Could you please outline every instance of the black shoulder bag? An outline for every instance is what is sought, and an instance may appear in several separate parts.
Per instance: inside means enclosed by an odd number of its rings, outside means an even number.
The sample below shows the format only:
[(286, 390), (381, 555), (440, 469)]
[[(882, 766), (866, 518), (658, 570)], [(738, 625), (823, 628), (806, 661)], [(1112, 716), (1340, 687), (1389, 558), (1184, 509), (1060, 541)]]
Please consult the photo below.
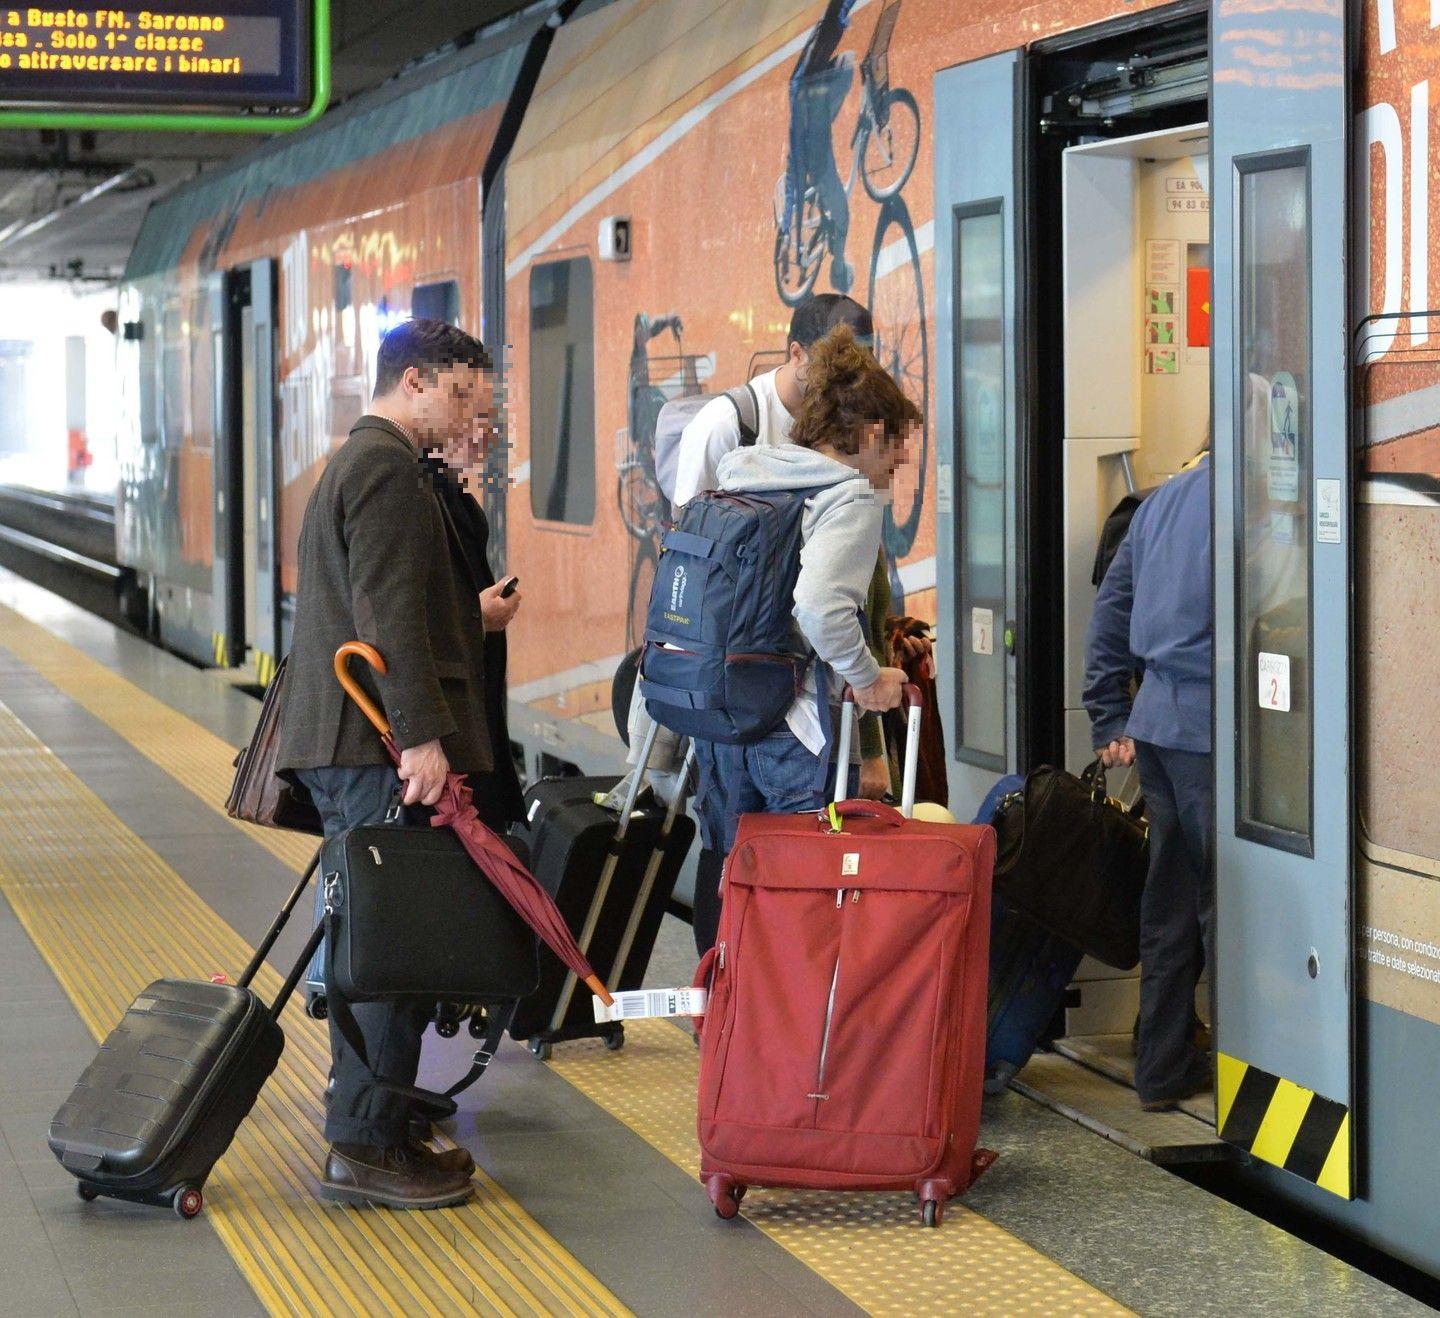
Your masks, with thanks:
[(1043, 927), (1109, 965), (1126, 970), (1138, 963), (1140, 902), (1148, 870), (1148, 828), (1141, 816), (1143, 801), (1130, 810), (1107, 795), (1105, 771), (1097, 759), (1079, 777), (1048, 765), (1030, 772), (1021, 790), (1002, 800), (994, 820), (998, 844), (993, 886), (1006, 901)]

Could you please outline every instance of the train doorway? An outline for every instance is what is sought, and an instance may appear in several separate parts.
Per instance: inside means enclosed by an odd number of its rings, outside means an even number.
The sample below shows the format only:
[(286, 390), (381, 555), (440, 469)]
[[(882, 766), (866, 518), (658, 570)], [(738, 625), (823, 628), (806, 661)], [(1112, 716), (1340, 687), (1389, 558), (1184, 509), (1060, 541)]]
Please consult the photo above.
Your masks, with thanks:
[[(970, 813), (999, 776), (1052, 762), (1078, 772), (1093, 758), (1089, 720), (1083, 706), (1085, 636), (1096, 596), (1097, 544), (1102, 523), (1125, 493), (1158, 485), (1203, 450), (1211, 428), (1208, 17), (1203, 5), (1187, 4), (944, 71), (936, 79), (937, 120), (956, 125), (948, 147), (936, 147), (937, 522), (941, 699), (952, 728), (951, 805), (962, 817)], [(1086, 958), (1074, 979), (1056, 1047), (1119, 1080), (1133, 1072), (1132, 1030), (1139, 1004), (1138, 971), (1120, 972)], [(1134, 775), (1109, 787), (1127, 799), (1140, 794)], [(1209, 1019), (1203, 981), (1196, 1008)]]
[(266, 258), (215, 276), (215, 368), (218, 385), (214, 393), (217, 411), (215, 463), (215, 596), (223, 630), (216, 638), (216, 661), (223, 666), (241, 665), (251, 653), (261, 685), (269, 684), (280, 652), (276, 527), (277, 486), (274, 461), (276, 408), (275, 309), (275, 262)]
[[(1206, 6), (1190, 2), (942, 71), (935, 81), (936, 117), (954, 128), (936, 148), (937, 529), (941, 699), (954, 734), (951, 799), (961, 813), (980, 802), (997, 775), (1062, 762), (1078, 770), (1090, 757), (1080, 698), (1083, 664), (1078, 652), (1095, 593), (1090, 581), (1098, 527), (1129, 479), (1163, 475), (1201, 445), (1208, 416), (1208, 327), (1186, 357), (1183, 289), (1208, 277), (1208, 201), (1205, 157), (1208, 39)], [(1186, 392), (1184, 422), (1147, 446), (1147, 426), (1158, 435), (1167, 388)], [(1164, 266), (1168, 297), (1151, 312), (1145, 301), (1146, 252)]]

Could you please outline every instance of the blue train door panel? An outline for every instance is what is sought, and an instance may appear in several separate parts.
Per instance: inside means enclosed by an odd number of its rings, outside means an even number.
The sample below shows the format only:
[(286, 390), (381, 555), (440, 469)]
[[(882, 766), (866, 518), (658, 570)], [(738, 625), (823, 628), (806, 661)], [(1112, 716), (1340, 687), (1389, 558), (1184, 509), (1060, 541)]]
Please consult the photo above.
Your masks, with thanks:
[(937, 420), (937, 629), (940, 697), (952, 762), (949, 767), (951, 806), (966, 818), (1000, 774), (1013, 770), (1017, 762), (1016, 510), (1017, 452), (1016, 328), (1018, 309), (1016, 122), (1022, 54), (1016, 50), (938, 72), (934, 84), (936, 122), (947, 126), (935, 141), (935, 201)]
[(1213, 318), (1216, 641), (1217, 1113), (1222, 1137), (1345, 1198), (1352, 1197), (1352, 1039), (1349, 475), (1346, 252), (1347, 216), (1347, 6), (1276, 0), (1264, 6), (1220, 0), (1212, 8)]

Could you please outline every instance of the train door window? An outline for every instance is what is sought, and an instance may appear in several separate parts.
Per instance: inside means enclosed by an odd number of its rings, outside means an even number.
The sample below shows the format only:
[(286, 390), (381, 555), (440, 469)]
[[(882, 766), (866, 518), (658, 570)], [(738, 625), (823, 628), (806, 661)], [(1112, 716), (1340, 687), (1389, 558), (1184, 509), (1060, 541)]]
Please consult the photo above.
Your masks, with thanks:
[(530, 484), (532, 513), (536, 519), (586, 525), (594, 521), (595, 503), (593, 274), (587, 257), (533, 266), (530, 281)]
[(1004, 235), (1002, 206), (997, 202), (959, 209), (956, 214), (955, 295), (956, 464), (959, 488), (957, 516), (959, 596), (957, 719), (960, 758), (983, 767), (1003, 770), (1005, 763), (1006, 696), (1005, 599), (1005, 520)]
[(185, 324), (178, 300), (172, 299), (165, 308), (162, 318), (162, 397), (161, 442), (166, 447), (175, 448), (181, 445), (185, 429), (185, 405), (188, 380), (187, 346), (188, 328)]
[(433, 319), (456, 325), (460, 314), (460, 297), (458, 281), (451, 280), (418, 285), (412, 290), (411, 317), (418, 319)]
[(1242, 836), (1309, 855), (1311, 826), (1311, 612), (1310, 222), (1308, 154), (1292, 151), (1239, 161), (1238, 206), (1239, 375), (1236, 382), (1242, 461), (1237, 472), (1238, 637), (1243, 645), (1236, 674), (1240, 740), (1237, 813)]

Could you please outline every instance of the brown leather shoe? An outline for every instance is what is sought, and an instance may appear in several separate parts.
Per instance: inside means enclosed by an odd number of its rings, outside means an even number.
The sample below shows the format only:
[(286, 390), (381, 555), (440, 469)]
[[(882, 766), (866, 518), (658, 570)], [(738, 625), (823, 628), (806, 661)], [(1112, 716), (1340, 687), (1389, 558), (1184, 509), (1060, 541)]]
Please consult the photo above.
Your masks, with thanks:
[(343, 1143), (331, 1145), (319, 1191), (325, 1199), (358, 1204), (377, 1204), (400, 1209), (426, 1209), (456, 1205), (469, 1199), (474, 1191), (468, 1172), (460, 1171), (453, 1157), (443, 1158), (424, 1146), (409, 1144), (389, 1148)]
[(412, 1146), (412, 1152), (419, 1148), (422, 1157), (427, 1155), (449, 1170), (463, 1174), (468, 1177), (472, 1175), (475, 1169), (475, 1164), (472, 1156), (468, 1150), (462, 1147), (445, 1150), (436, 1150), (412, 1138), (408, 1143)]

